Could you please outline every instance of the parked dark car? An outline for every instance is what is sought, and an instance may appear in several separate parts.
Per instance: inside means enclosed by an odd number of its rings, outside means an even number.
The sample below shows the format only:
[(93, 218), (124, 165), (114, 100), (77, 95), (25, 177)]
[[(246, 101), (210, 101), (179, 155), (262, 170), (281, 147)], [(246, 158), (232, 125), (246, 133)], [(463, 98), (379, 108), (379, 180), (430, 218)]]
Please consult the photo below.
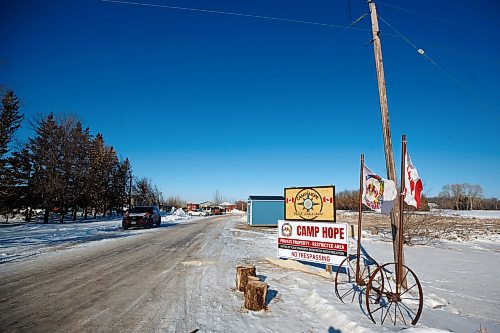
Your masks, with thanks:
[(152, 228), (155, 226), (159, 227), (161, 223), (161, 218), (159, 210), (156, 206), (136, 206), (125, 213), (125, 216), (123, 217), (122, 224), (123, 229), (125, 230), (131, 227), (141, 227)]

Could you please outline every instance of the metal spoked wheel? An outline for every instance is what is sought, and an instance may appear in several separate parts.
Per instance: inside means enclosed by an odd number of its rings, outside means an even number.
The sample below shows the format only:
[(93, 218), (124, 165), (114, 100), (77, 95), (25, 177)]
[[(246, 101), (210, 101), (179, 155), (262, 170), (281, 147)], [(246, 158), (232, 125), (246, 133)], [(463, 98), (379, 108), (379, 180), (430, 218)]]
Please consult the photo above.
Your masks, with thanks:
[[(359, 280), (356, 282), (356, 269), (357, 255), (351, 255), (342, 261), (335, 275), (335, 291), (337, 296), (343, 303), (352, 302), (358, 297), (362, 296), (371, 274), (378, 270), (379, 266), (376, 262), (361, 255), (360, 260), (360, 265)], [(374, 280), (380, 280), (382, 277), (379, 272), (380, 278)]]
[[(378, 321), (382, 324), (389, 322), (394, 325), (401, 324), (406, 325), (410, 324), (415, 325), (418, 321), (422, 312), (423, 302), (423, 292), (419, 280), (413, 271), (406, 266), (402, 264), (402, 281), (407, 281), (401, 285), (399, 292), (396, 285), (396, 275), (397, 263), (388, 263), (379, 267), (370, 278), (367, 286), (366, 295), (366, 306), (369, 316), (374, 323)], [(380, 281), (374, 276), (383, 276)]]

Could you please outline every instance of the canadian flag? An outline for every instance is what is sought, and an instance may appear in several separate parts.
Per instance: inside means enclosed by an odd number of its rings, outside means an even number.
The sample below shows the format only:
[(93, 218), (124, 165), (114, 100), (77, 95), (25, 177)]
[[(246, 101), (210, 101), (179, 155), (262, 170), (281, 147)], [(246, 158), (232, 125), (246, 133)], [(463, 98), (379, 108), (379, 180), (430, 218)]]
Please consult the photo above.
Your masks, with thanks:
[(323, 202), (326, 203), (333, 203), (333, 198), (331, 197), (323, 197)]
[(412, 163), (411, 159), (407, 151), (405, 157), (405, 164), (404, 187), (404, 201), (409, 205), (419, 208), (420, 206), (420, 200), (421, 192), (423, 188), (422, 182), (418, 174), (417, 170)]
[(294, 202), (294, 198), (292, 197), (288, 198), (286, 198), (286, 203), (293, 203)]

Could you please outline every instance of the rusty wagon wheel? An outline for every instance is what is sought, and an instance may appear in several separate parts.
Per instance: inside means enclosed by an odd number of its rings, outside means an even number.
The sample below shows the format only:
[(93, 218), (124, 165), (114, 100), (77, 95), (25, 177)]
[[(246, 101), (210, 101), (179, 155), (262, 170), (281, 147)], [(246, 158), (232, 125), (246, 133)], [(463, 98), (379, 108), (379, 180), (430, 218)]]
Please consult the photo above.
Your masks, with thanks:
[[(377, 269), (381, 274), (375, 271), (369, 280), (366, 291), (366, 307), (371, 320), (376, 324), (376, 319), (382, 324), (390, 321), (393, 325), (402, 324), (407, 325), (410, 323), (414, 326), (418, 321), (422, 312), (423, 302), (423, 292), (419, 280), (413, 271), (403, 264), (402, 269), (402, 281), (406, 280), (406, 284), (402, 285), (398, 293), (396, 286), (396, 273), (397, 263), (388, 263), (381, 266)], [(371, 279), (376, 276), (383, 276), (380, 282), (377, 278)]]
[[(344, 303), (349, 302), (353, 302), (356, 297), (362, 295), (372, 272), (373, 274), (378, 269), (379, 265), (373, 260), (361, 255), (360, 260), (360, 267), (359, 280), (356, 282), (356, 267), (357, 255), (351, 255), (344, 259), (339, 266), (335, 275), (335, 292), (338, 298)], [(381, 273), (378, 273), (379, 277), (374, 280), (382, 280), (381, 270), (378, 270)]]

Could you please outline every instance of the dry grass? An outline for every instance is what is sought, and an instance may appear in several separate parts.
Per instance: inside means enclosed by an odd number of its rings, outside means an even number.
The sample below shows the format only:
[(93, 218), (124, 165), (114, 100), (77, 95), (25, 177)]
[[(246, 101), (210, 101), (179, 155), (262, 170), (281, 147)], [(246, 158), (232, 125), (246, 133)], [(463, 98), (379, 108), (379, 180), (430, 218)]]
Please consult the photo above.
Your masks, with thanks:
[[(441, 216), (428, 213), (405, 213), (405, 243), (409, 245), (426, 244), (436, 239), (466, 241), (476, 239), (480, 239), (490, 235), (500, 235), (500, 219), (482, 219), (463, 217)], [(363, 212), (363, 230), (391, 239), (391, 225), (389, 216), (370, 212)], [(357, 223), (358, 219), (357, 212), (338, 212), (337, 217), (337, 221), (345, 223)]]

